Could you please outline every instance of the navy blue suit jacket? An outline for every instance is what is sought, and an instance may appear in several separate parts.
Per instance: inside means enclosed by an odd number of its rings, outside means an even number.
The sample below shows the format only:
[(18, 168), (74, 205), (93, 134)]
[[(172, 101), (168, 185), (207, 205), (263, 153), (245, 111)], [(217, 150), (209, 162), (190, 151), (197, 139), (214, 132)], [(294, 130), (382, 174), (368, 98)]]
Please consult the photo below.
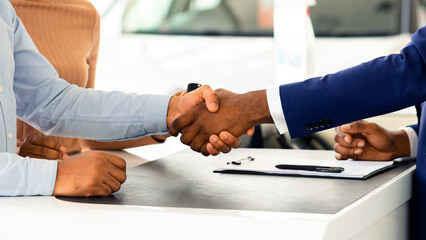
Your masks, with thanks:
[[(281, 86), (280, 91), (282, 106), (291, 137), (297, 137), (365, 118), (388, 113), (414, 105), (418, 105), (426, 101), (426, 25), (412, 35), (411, 42), (397, 54), (377, 58), (373, 60), (339, 72), (322, 77), (309, 79), (305, 81)], [(426, 114), (422, 114), (418, 126), (419, 143), (418, 147), (415, 190), (414, 225), (419, 224), (426, 225)], [(413, 236), (417, 239), (426, 239), (426, 230), (422, 231), (421, 226), (417, 225), (414, 229)], [(422, 112), (426, 112), (426, 104), (422, 104)]]

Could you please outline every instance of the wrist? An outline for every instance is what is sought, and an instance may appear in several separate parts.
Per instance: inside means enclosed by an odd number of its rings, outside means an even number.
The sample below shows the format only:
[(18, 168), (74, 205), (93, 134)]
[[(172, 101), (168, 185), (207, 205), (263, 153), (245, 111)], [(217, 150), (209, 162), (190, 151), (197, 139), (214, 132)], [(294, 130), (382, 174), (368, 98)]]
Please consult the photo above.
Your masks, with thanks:
[(61, 187), (62, 181), (61, 177), (62, 171), (63, 171), (61, 162), (58, 161), (57, 166), (56, 178), (54, 187), (52, 195), (57, 196), (57, 195), (61, 195)]
[(177, 96), (172, 96), (169, 102), (167, 114), (166, 121), (167, 128), (170, 129), (170, 127), (172, 123), (175, 119), (177, 116), (177, 109), (176, 109), (178, 98)]
[(272, 117), (270, 113), (267, 101), (266, 90), (261, 90), (257, 91), (253, 91), (241, 95), (243, 99), (242, 101), (244, 107), (245, 105), (247, 109), (247, 116), (252, 125), (253, 126), (258, 125), (264, 123), (273, 123)]
[(404, 130), (401, 130), (397, 131), (391, 132), (392, 135), (394, 140), (394, 144), (393, 157), (392, 156), (393, 159), (401, 157), (409, 157), (411, 153), (410, 150), (410, 144), (409, 139), (407, 134)]

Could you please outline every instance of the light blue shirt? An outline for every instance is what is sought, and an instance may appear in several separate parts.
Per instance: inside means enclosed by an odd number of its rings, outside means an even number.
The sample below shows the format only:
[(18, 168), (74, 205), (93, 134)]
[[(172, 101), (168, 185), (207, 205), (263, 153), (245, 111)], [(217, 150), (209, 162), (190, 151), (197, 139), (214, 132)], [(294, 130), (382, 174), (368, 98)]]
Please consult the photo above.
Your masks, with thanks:
[(167, 133), (166, 118), (170, 96), (124, 94), (120, 92), (105, 92), (80, 88), (59, 78), (57, 73), (53, 67), (38, 51), (10, 4), (8, 0), (0, 0), (0, 196), (33, 195), (52, 195), (56, 178), (57, 162), (30, 158), (22, 158), (16, 154), (16, 116), (48, 135), (64, 136), (100, 140), (121, 140), (134, 139), (149, 135)]

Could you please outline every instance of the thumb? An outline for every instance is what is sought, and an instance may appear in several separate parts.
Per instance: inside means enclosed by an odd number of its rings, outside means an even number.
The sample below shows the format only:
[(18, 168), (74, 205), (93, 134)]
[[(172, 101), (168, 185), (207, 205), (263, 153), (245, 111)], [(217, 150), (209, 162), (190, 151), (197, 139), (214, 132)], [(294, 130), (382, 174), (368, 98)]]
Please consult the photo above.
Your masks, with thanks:
[(204, 100), (207, 108), (210, 112), (217, 112), (217, 111), (219, 107), (219, 98), (216, 92), (208, 85), (204, 85), (199, 88), (196, 90), (192, 92), (196, 94), (197, 94), (200, 99)]

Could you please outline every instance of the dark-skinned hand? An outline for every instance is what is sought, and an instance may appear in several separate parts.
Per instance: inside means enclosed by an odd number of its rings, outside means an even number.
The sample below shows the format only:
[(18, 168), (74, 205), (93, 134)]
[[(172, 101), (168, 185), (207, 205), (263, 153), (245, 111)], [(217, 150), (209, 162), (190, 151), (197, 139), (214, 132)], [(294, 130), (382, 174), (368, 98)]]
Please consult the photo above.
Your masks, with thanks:
[(350, 158), (360, 160), (390, 160), (399, 157), (410, 156), (410, 147), (408, 138), (404, 130), (396, 131), (389, 131), (374, 123), (361, 120), (343, 125), (335, 128), (336, 132), (335, 139), (336, 143), (334, 147), (336, 154), (336, 159), (343, 160)]
[(58, 143), (52, 140), (45, 136), (27, 136), (19, 148), (18, 155), (24, 157), (28, 157), (44, 159), (55, 160), (65, 160), (69, 157), (66, 152), (67, 148)]
[(119, 157), (102, 152), (92, 151), (88, 152), (85, 152), (80, 155), (58, 162), (56, 181), (53, 193), (56, 196), (83, 196), (87, 197), (92, 196), (107, 196), (119, 190), (121, 186), (126, 180), (126, 164), (125, 160)]
[(174, 121), (170, 128), (170, 133), (175, 136), (181, 131), (181, 140), (183, 144), (190, 145), (192, 150), (200, 152), (206, 156), (210, 154), (207, 149), (207, 145), (210, 137), (216, 138), (222, 131), (226, 131), (236, 137), (238, 137), (245, 133), (255, 125), (259, 123), (268, 122), (272, 120), (269, 114), (269, 110), (267, 106), (265, 91), (250, 92), (243, 94), (236, 94), (226, 90), (220, 89), (216, 91), (220, 100), (220, 106), (218, 111), (214, 113), (208, 111), (204, 104), (200, 104), (195, 107)]

